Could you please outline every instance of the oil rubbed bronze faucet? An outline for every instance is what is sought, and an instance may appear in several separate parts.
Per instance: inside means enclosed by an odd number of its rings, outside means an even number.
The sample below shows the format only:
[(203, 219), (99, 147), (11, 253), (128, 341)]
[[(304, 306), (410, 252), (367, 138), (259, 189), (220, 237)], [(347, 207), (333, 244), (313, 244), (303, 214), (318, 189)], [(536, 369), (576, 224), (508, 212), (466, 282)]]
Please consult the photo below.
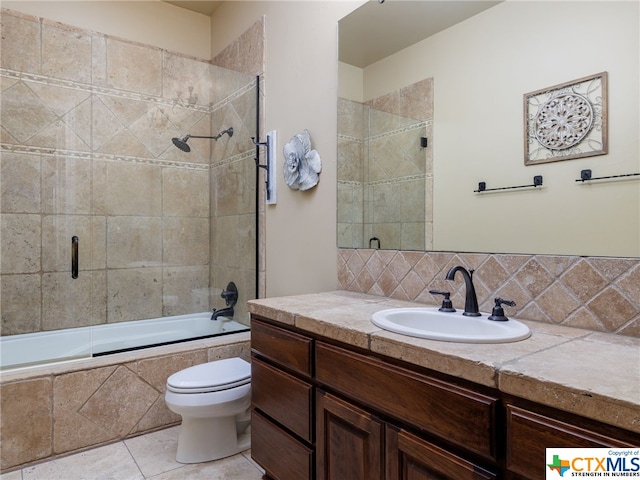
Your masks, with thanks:
[(454, 280), (455, 274), (459, 271), (461, 272), (465, 281), (466, 294), (465, 297), (465, 307), (463, 315), (468, 316), (481, 316), (479, 310), (476, 292), (473, 283), (472, 274), (473, 276), (474, 269), (467, 270), (463, 267), (458, 265), (451, 268), (446, 275), (446, 279), (451, 281)]
[(220, 317), (233, 318), (234, 314), (234, 307), (237, 302), (238, 298), (238, 291), (236, 286), (234, 282), (229, 282), (229, 283), (224, 291), (222, 291), (221, 296), (224, 299), (227, 306), (226, 308), (218, 309), (214, 309), (210, 320), (216, 320)]

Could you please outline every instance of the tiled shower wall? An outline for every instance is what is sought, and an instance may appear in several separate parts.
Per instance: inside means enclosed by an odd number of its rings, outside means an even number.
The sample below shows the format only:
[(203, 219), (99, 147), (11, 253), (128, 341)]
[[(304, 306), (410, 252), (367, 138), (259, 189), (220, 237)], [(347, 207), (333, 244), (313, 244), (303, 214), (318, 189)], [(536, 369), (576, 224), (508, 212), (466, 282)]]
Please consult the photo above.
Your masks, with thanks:
[[(259, 254), (260, 265), (256, 265), (256, 243), (260, 252), (264, 252), (264, 220), (265, 216), (264, 191), (261, 187), (256, 193), (256, 176), (260, 177), (257, 184), (264, 185), (263, 170), (256, 167), (256, 150), (250, 137), (264, 139), (264, 108), (260, 108), (260, 134), (256, 132), (257, 101), (264, 106), (264, 18), (261, 18), (239, 37), (219, 53), (212, 61), (216, 65), (226, 68), (228, 72), (241, 72), (249, 78), (260, 77), (260, 100), (257, 96), (255, 83), (241, 95), (233, 95), (226, 106), (215, 111), (212, 116), (213, 130), (225, 128), (229, 125), (243, 125), (244, 131), (238, 132), (242, 137), (242, 150), (218, 153), (214, 144), (211, 172), (211, 216), (212, 222), (211, 249), (211, 286), (219, 292), (231, 280), (239, 286), (239, 298), (235, 310), (235, 317), (249, 320), (246, 303), (249, 299), (265, 296), (265, 266), (264, 255)], [(257, 207), (261, 232), (256, 231), (256, 195), (261, 196)], [(218, 297), (213, 299), (214, 306), (220, 307), (225, 303)], [(260, 278), (256, 291), (256, 267)], [(243, 117), (237, 115), (241, 112)]]
[(464, 282), (459, 278), (454, 282), (445, 281), (446, 272), (453, 266), (458, 265), (476, 269), (473, 276), (481, 311), (490, 312), (494, 304), (493, 299), (497, 296), (517, 302), (515, 307), (505, 307), (507, 316), (592, 330), (640, 337), (640, 258), (585, 257), (575, 256), (460, 253), (354, 249), (338, 249), (338, 284), (341, 289), (390, 297), (438, 306), (442, 299), (427, 293), (432, 289), (451, 291), (454, 307), (464, 309)]
[(423, 250), (432, 246), (432, 173), (431, 148), (422, 148), (420, 142), (422, 136), (432, 141), (433, 97), (433, 79), (426, 79), (362, 104), (344, 99), (338, 99), (338, 244), (343, 247), (368, 247), (370, 238), (376, 237), (384, 248)]
[[(236, 311), (241, 315), (245, 310), (243, 297), (254, 284), (254, 254), (248, 228), (233, 236), (231, 228), (250, 216), (245, 198), (255, 180), (248, 164), (255, 170), (254, 147), (249, 138), (255, 135), (255, 76), (263, 72), (263, 19), (257, 22), (213, 62), (240, 71), (243, 75), (194, 59), (2, 10), (2, 188), (2, 247), (2, 274), (10, 264), (38, 264), (59, 243), (62, 286), (69, 290), (68, 237), (59, 240), (43, 233), (37, 219), (62, 214), (78, 203), (82, 208), (75, 217), (87, 219), (97, 246), (91, 246), (91, 265), (99, 271), (87, 271), (81, 250), (81, 277), (108, 276), (106, 257), (136, 248), (134, 244), (117, 246), (105, 240), (123, 230), (115, 215), (96, 215), (92, 205), (109, 205), (116, 210), (151, 208), (147, 188), (150, 175), (154, 199), (162, 199), (162, 223), (177, 236), (174, 243), (184, 250), (172, 253), (175, 262), (206, 256), (187, 227), (209, 216), (209, 209), (225, 219), (210, 221), (213, 233), (204, 240), (212, 268), (207, 265), (140, 265), (131, 267), (133, 280), (144, 280), (132, 272), (148, 267), (166, 273), (152, 278), (162, 284), (163, 313), (179, 313), (186, 303), (195, 309), (208, 308), (209, 292), (218, 293), (230, 279), (239, 280), (241, 300)], [(179, 416), (169, 411), (164, 401), (165, 378), (179, 369), (217, 359), (237, 356), (249, 360), (249, 333), (240, 334), (12, 372), (3, 372), (0, 388), (0, 433), (1, 471), (36, 461), (139, 434), (180, 422)], [(4, 314), (26, 321), (31, 313), (40, 318), (72, 319), (82, 305), (76, 298), (63, 298), (62, 311), (39, 313), (39, 288), (47, 298), (55, 298), (56, 291), (47, 292), (46, 273), (31, 265), (27, 271), (2, 275), (2, 333), (6, 335)], [(5, 107), (13, 109), (15, 120), (28, 126), (49, 110), (56, 114), (54, 134), (32, 135), (19, 141), (19, 127), (12, 134), (4, 128)], [(71, 150), (75, 128), (84, 123), (90, 138), (101, 135), (103, 103), (108, 101), (116, 120), (106, 124), (115, 137), (109, 148), (98, 142), (93, 150), (89, 139)], [(210, 135), (234, 126), (233, 142), (225, 137), (222, 142), (192, 139), (190, 155), (169, 146), (171, 137), (185, 134)], [(98, 320), (108, 313), (105, 287), (105, 279), (82, 290), (87, 295), (97, 296)], [(72, 123), (73, 95), (82, 91), (90, 114)], [(4, 229), (6, 217), (32, 225), (33, 238)], [(18, 84), (35, 103), (5, 95), (7, 88)], [(108, 185), (97, 183), (100, 195), (92, 199), (101, 165), (108, 175)], [(105, 230), (113, 216), (115, 231), (108, 235)], [(128, 286), (119, 295), (137, 296)], [(146, 81), (154, 82), (157, 88), (147, 93)], [(251, 277), (247, 290), (240, 287), (245, 277)], [(153, 73), (161, 76), (161, 90), (154, 80)], [(25, 247), (30, 258), (19, 255)], [(213, 305), (223, 301), (214, 295)], [(146, 70), (147, 53), (152, 63)], [(107, 71), (133, 67), (130, 71)], [(113, 63), (107, 68), (105, 56)], [(230, 229), (216, 233), (217, 227)], [(123, 54), (121, 63), (112, 64)], [(163, 229), (153, 233), (167, 235)]]
[[(250, 137), (255, 135), (255, 77), (221, 68), (201, 60), (2, 9), (1, 102), (1, 256), (2, 335), (13, 334), (205, 311), (223, 301), (215, 296), (230, 280), (238, 280), (231, 271), (210, 285), (210, 260), (211, 209), (210, 186), (214, 183), (223, 194), (237, 183), (219, 184), (215, 171), (222, 163), (232, 169), (252, 162), (254, 149)], [(216, 142), (192, 138), (189, 155), (172, 146), (171, 138), (186, 135), (213, 135), (233, 125), (234, 137), (225, 136)], [(251, 242), (245, 242), (248, 220), (228, 228), (235, 236), (233, 242), (252, 252)], [(71, 279), (71, 236), (79, 236), (79, 279)], [(251, 215), (242, 202), (243, 215)], [(254, 291), (253, 279), (246, 290)], [(242, 235), (231, 228), (242, 228)], [(251, 189), (241, 193), (251, 196)]]

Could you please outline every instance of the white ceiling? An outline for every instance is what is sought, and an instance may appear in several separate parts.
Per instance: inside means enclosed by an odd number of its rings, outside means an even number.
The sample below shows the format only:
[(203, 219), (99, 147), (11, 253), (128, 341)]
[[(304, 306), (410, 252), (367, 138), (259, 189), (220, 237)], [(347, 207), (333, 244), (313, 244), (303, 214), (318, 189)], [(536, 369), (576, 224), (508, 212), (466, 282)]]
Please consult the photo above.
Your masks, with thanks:
[(498, 1), (460, 0), (387, 0), (380, 4), (377, 0), (371, 0), (344, 18), (339, 23), (339, 57), (341, 61), (362, 68), (433, 35), (473, 16), (502, 2)]
[[(471, 17), (503, 1), (465, 0), (387, 0), (381, 3), (377, 0), (370, 0), (339, 22), (339, 57), (341, 61), (362, 68)], [(209, 16), (213, 15), (223, 1), (197, 0), (188, 1), (178, 0), (163, 0), (169, 3), (182, 8)]]
[(167, 3), (195, 12), (210, 16), (212, 15), (222, 2), (222, 1), (197, 0), (191, 1), (175, 1), (163, 0)]

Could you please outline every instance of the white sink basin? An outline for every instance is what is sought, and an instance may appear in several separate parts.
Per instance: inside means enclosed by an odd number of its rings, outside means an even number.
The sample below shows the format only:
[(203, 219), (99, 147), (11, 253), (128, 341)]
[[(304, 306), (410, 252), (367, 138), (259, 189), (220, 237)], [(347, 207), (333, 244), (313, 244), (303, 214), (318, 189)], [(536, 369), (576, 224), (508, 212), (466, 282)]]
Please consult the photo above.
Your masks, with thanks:
[(379, 311), (373, 314), (371, 320), (376, 326), (389, 331), (410, 336), (443, 341), (469, 343), (503, 343), (519, 341), (528, 338), (531, 333), (529, 328), (517, 320), (499, 321), (488, 320), (488, 313), (478, 317), (463, 316), (462, 311), (450, 312), (441, 312), (436, 308), (396, 308)]

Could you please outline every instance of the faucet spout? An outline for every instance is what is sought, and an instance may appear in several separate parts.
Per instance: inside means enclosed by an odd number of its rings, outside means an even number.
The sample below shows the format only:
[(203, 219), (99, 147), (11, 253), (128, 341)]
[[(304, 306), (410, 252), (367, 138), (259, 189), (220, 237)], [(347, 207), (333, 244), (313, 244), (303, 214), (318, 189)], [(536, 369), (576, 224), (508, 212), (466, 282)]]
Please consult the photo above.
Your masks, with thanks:
[(229, 308), (215, 309), (214, 308), (211, 318), (211, 320), (215, 320), (221, 317), (229, 318), (233, 318), (234, 314), (234, 308), (232, 307), (227, 307)]
[(463, 315), (468, 316), (481, 316), (478, 305), (477, 297), (472, 276), (474, 271), (472, 268), (468, 271), (463, 267), (458, 265), (451, 268), (446, 275), (446, 280), (454, 281), (455, 275), (459, 270), (462, 274), (465, 282), (466, 295), (465, 296), (465, 307)]

